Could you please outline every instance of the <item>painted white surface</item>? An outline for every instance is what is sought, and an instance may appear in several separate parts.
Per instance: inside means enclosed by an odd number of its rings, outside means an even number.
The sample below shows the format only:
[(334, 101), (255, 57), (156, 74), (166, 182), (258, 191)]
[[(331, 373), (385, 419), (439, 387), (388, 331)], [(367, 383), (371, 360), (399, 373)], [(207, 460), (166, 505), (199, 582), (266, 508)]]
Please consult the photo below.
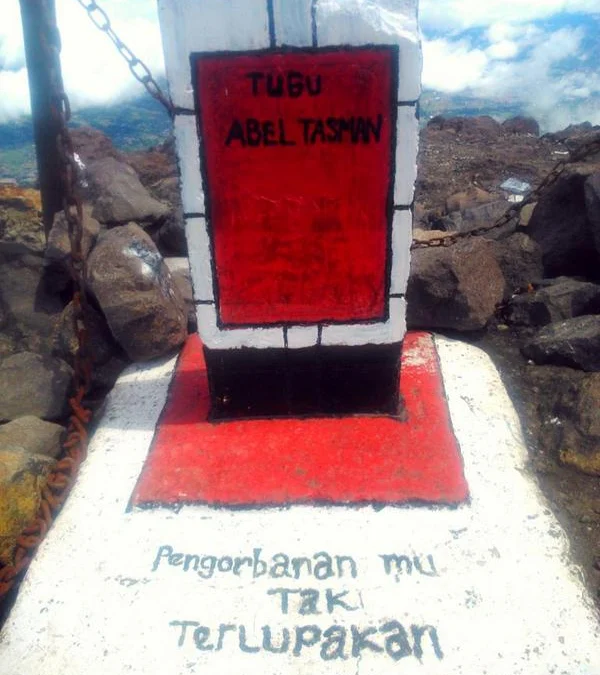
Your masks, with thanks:
[(419, 136), (419, 129), (415, 106), (398, 106), (397, 129), (396, 162), (394, 197), (395, 205), (408, 205), (412, 204), (414, 192), (414, 185), (417, 175), (417, 156)]
[(287, 342), (289, 348), (297, 348), (310, 347), (316, 345), (318, 340), (318, 326), (299, 326), (289, 328), (287, 332)]
[(406, 303), (404, 298), (389, 298), (389, 317), (386, 322), (370, 323), (359, 323), (348, 326), (344, 325), (324, 325), (322, 331), (322, 338), (321, 343), (326, 346), (339, 345), (357, 346), (367, 344), (388, 344), (401, 341), (406, 333)]
[(417, 21), (417, 0), (319, 0), (317, 4), (317, 28), (319, 45), (397, 44), (399, 48), (399, 74), (398, 101), (415, 101), (420, 97), (422, 61), (420, 38)]
[(175, 117), (174, 126), (175, 138), (181, 176), (181, 190), (182, 204), (184, 213), (205, 213), (205, 204), (200, 165), (200, 151), (196, 116), (180, 116)]
[(391, 285), (391, 294), (405, 294), (407, 286), (410, 269), (410, 248), (412, 240), (412, 223), (413, 217), (411, 211), (406, 210), (394, 212), (392, 235), (392, 252)]
[(227, 349), (243, 347), (256, 348), (284, 348), (284, 336), (282, 327), (258, 328), (247, 328), (220, 330), (217, 325), (216, 309), (214, 305), (197, 305), (197, 312), (198, 332), (203, 342), (207, 347), (215, 349)]
[(290, 46), (312, 46), (312, 29), (311, 10), (312, 0), (273, 0), (273, 8), (276, 42), (277, 46), (287, 45)]
[[(296, 506), (286, 509), (236, 510), (184, 507), (178, 512), (165, 510), (125, 512), (129, 497), (146, 456), (166, 394), (174, 360), (130, 367), (108, 399), (105, 415), (91, 443), (89, 456), (66, 506), (38, 553), (0, 637), (1, 675), (173, 675), (237, 675), (256, 672), (265, 675), (391, 675), (399, 672), (415, 675), (600, 675), (600, 639), (598, 618), (577, 569), (570, 562), (566, 538), (526, 469), (526, 454), (518, 418), (487, 355), (471, 346), (439, 338), (437, 342), (453, 422), (461, 447), (473, 501), (458, 508), (361, 508)], [(226, 632), (221, 651), (198, 650), (189, 631), (180, 647), (181, 628), (169, 624), (173, 621), (195, 621), (214, 630), (221, 624), (245, 625), (250, 645), (265, 624), (279, 630), (303, 625), (376, 626), (395, 618), (405, 626), (430, 624), (436, 628), (444, 657), (440, 661), (425, 638), (421, 662), (413, 654), (396, 663), (386, 654), (365, 650), (344, 660), (322, 661), (318, 647), (305, 648), (300, 655), (241, 652), (236, 633)], [(353, 557), (357, 566), (357, 577), (271, 579), (216, 571), (210, 579), (159, 558), (157, 569), (152, 570), (161, 546), (171, 546), (174, 552), (222, 557), (246, 555), (260, 547), (263, 559), (282, 551), (293, 556), (310, 556), (321, 551)], [(267, 592), (277, 587), (349, 593), (343, 597), (356, 611), (335, 607), (331, 613), (300, 615), (297, 594), (291, 596), (288, 614), (283, 614), (278, 596)], [(433, 558), (438, 576), (385, 574), (381, 555), (394, 554)], [(370, 636), (381, 645), (381, 636)]]
[(205, 218), (198, 217), (187, 219), (185, 224), (191, 275), (194, 295), (194, 299), (198, 301), (214, 301), (214, 294), (212, 282), (211, 257), (209, 238)]
[(190, 53), (201, 51), (231, 50), (236, 51), (261, 49), (269, 46), (268, 20), (266, 0), (158, 0), (159, 15), (170, 95), (176, 106), (194, 110), (194, 101), (191, 80)]

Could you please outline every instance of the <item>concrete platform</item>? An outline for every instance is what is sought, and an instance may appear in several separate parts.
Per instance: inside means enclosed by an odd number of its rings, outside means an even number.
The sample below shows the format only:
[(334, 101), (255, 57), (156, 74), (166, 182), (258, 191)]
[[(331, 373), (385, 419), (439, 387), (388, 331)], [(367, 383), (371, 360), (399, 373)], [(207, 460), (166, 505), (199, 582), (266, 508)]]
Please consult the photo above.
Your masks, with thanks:
[(471, 500), (457, 506), (299, 505), (234, 510), (198, 504), (148, 510), (128, 508), (167, 396), (175, 361), (130, 368), (115, 387), (69, 502), (37, 554), (0, 638), (0, 674), (5, 675), (158, 675), (260, 673), (264, 675), (416, 673), (430, 675), (600, 675), (600, 625), (593, 604), (570, 557), (566, 538), (527, 470), (525, 448), (517, 416), (487, 355), (471, 346), (440, 338), (436, 341), (453, 427), (460, 446)]

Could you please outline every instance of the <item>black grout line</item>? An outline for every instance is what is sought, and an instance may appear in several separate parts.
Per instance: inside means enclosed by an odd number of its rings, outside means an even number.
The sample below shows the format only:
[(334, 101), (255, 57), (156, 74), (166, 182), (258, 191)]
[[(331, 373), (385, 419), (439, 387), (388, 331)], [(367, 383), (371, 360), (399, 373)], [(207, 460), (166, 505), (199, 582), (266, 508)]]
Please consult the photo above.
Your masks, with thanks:
[(267, 0), (267, 7), (268, 23), (269, 37), (270, 47), (272, 48), (276, 47), (276, 41), (275, 26), (274, 13), (273, 0)]

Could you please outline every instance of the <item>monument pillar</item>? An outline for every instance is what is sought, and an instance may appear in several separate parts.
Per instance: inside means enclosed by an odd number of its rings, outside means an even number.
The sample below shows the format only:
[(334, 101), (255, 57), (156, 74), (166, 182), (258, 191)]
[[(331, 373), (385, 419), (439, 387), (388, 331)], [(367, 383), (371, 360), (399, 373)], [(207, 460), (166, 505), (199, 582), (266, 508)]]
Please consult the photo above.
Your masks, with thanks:
[(310, 0), (240, 0), (234, 1), (158, 0), (171, 98), (178, 110), (175, 130), (182, 177), (182, 192), (199, 330), (208, 369), (213, 417), (399, 412), (398, 383), (401, 344), (405, 333), (405, 293), (408, 275), (418, 131), (417, 102), (420, 91), (421, 54), (417, 21), (417, 0), (402, 0), (391, 11), (387, 2), (344, 3)]

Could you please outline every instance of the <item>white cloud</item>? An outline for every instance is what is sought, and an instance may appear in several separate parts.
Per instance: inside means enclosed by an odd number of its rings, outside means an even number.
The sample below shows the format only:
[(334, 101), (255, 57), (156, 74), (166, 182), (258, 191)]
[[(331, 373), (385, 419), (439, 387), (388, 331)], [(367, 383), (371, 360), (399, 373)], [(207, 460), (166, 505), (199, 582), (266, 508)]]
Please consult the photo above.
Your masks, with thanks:
[(547, 18), (561, 12), (596, 14), (600, 12), (598, 0), (420, 0), (420, 17), (424, 31), (433, 30), (441, 31), (445, 33), (475, 27), (483, 27), (498, 23), (508, 23), (513, 24), (526, 23)]
[(470, 87), (481, 80), (484, 75), (488, 62), (488, 58), (484, 52), (478, 49), (471, 49), (467, 42), (454, 42), (443, 39), (423, 41), (424, 62), (423, 71), (423, 86), (441, 91), (454, 93)]
[(518, 55), (520, 51), (519, 45), (515, 42), (511, 40), (501, 40), (492, 44), (487, 48), (486, 53), (490, 58), (500, 60), (511, 59)]
[[(130, 73), (127, 65), (105, 34), (100, 31), (92, 24), (85, 11), (75, 0), (56, 0), (58, 23), (62, 40), (61, 60), (65, 87), (74, 108), (92, 104), (103, 104), (138, 94), (143, 90)], [(0, 122), (18, 115), (29, 112), (29, 93), (24, 61), (21, 23), (18, 0), (2, 0), (3, 20), (0, 26)], [(121, 38), (149, 67), (155, 76), (164, 73), (161, 38), (157, 18), (155, 0), (102, 0), (101, 5), (110, 18), (114, 30)]]

